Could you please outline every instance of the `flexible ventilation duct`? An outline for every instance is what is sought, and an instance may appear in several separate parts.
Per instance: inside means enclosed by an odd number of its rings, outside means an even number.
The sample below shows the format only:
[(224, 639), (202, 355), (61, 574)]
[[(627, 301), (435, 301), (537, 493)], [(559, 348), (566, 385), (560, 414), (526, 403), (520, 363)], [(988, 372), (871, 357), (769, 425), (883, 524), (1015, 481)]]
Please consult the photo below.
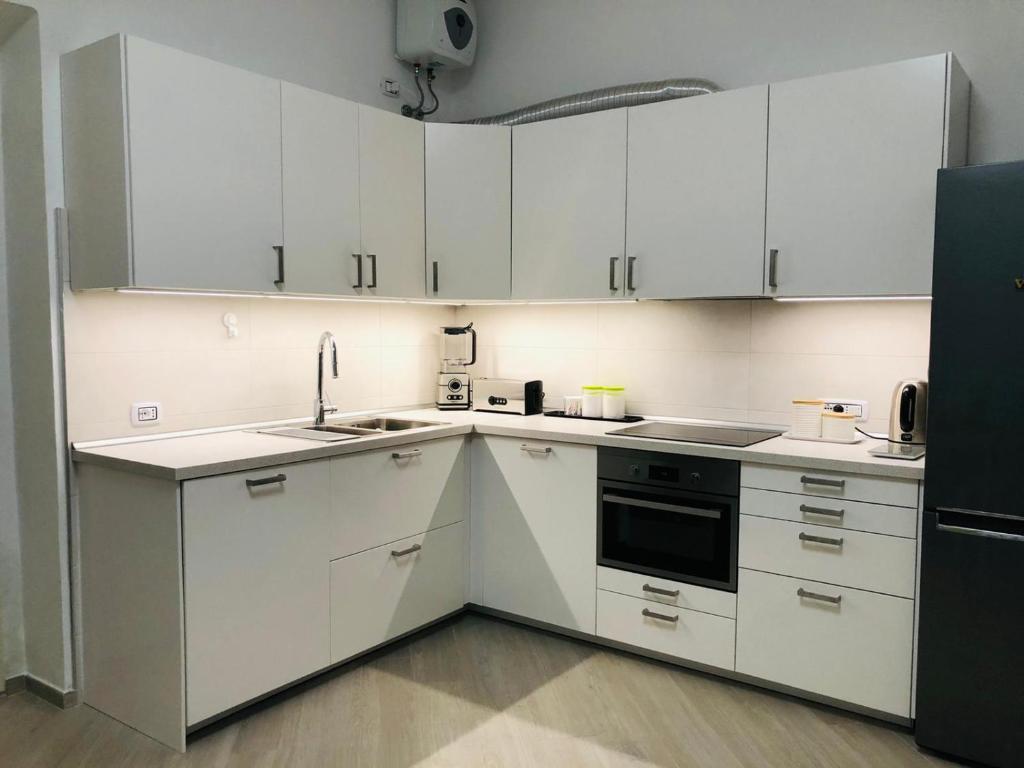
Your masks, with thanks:
[(545, 120), (629, 106), (634, 106), (704, 94), (719, 92), (721, 88), (708, 80), (693, 78), (678, 78), (616, 86), (589, 91), (550, 100), (496, 115), (463, 121), (467, 124), (513, 126)]

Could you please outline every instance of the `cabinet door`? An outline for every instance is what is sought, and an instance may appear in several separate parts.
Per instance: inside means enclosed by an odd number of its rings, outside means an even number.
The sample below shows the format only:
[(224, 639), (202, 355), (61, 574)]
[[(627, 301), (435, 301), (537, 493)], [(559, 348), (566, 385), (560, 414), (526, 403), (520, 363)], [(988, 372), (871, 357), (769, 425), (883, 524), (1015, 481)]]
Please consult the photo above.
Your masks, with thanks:
[(937, 169), (943, 166), (947, 55), (942, 55), (771, 85), (768, 154), (766, 257), (776, 250), (775, 288), (766, 269), (766, 294), (784, 296), (930, 294)]
[(424, 123), (377, 109), (359, 105), (361, 230), (363, 248), (362, 281), (356, 279), (364, 296), (423, 297), (425, 293), (424, 242)]
[(135, 38), (126, 38), (126, 71), (131, 190), (131, 228), (135, 285), (150, 287), (264, 291), (277, 291), (278, 263), (275, 247), (282, 245), (281, 144), (280, 83), (275, 80)]
[(596, 449), (592, 447), (494, 437), (475, 440), (472, 463), (473, 531), (475, 561), (481, 571), (483, 605), (516, 615), (583, 632), (595, 633), (596, 613)]
[(183, 485), (183, 537), (186, 643), (187, 719), (189, 726), (329, 665), (329, 565), (328, 542), (329, 472), (327, 460), (186, 481)]
[(527, 299), (572, 299), (617, 297), (623, 293), (624, 273), (627, 114), (625, 109), (619, 109), (513, 127), (513, 265), (512, 296)]
[(446, 299), (506, 299), (510, 297), (511, 264), (511, 128), (500, 126), (481, 126), (435, 123), (426, 125), (426, 215), (427, 295)]
[(640, 298), (677, 298), (747, 296), (762, 294), (763, 266), (768, 89), (766, 85), (628, 109), (627, 259), (632, 262), (633, 280), (625, 295)]
[(282, 147), (285, 291), (301, 293), (355, 294), (356, 259), (360, 254), (359, 168), (359, 130), (358, 107), (355, 103), (288, 83), (282, 83)]

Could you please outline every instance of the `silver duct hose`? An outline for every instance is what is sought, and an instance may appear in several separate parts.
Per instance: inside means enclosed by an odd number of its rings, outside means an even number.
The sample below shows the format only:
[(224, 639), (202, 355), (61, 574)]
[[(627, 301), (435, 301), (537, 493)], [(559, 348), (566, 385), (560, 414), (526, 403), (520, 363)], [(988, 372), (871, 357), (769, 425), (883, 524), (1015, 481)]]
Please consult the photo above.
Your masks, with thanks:
[(628, 106), (635, 106), (674, 99), (718, 92), (723, 89), (711, 81), (695, 78), (677, 78), (664, 80), (629, 84), (593, 90), (550, 100), (496, 115), (463, 121), (464, 124), (510, 126)]

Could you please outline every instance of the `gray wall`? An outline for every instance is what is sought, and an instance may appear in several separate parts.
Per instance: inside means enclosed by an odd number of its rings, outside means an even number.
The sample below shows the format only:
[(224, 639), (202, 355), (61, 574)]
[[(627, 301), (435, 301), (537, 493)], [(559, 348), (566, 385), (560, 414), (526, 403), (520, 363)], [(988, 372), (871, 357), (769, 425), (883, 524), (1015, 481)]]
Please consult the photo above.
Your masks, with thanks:
[(458, 105), (458, 118), (482, 116), (577, 91), (628, 82), (677, 76), (703, 76), (729, 88), (776, 81), (950, 50), (955, 52), (973, 83), (970, 163), (1024, 159), (1024, 54), (1024, 3), (1012, 0), (651, 0), (477, 0), (481, 27), (477, 59)]

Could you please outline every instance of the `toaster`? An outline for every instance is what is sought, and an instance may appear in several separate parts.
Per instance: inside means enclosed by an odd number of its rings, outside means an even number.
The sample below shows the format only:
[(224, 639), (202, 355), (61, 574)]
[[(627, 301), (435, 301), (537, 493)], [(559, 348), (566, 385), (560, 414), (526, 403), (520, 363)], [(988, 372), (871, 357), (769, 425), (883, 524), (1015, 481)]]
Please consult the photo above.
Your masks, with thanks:
[(472, 408), (476, 411), (487, 411), (528, 415), (541, 414), (544, 396), (542, 380), (528, 381), (492, 378), (476, 378), (473, 383), (474, 390)]

